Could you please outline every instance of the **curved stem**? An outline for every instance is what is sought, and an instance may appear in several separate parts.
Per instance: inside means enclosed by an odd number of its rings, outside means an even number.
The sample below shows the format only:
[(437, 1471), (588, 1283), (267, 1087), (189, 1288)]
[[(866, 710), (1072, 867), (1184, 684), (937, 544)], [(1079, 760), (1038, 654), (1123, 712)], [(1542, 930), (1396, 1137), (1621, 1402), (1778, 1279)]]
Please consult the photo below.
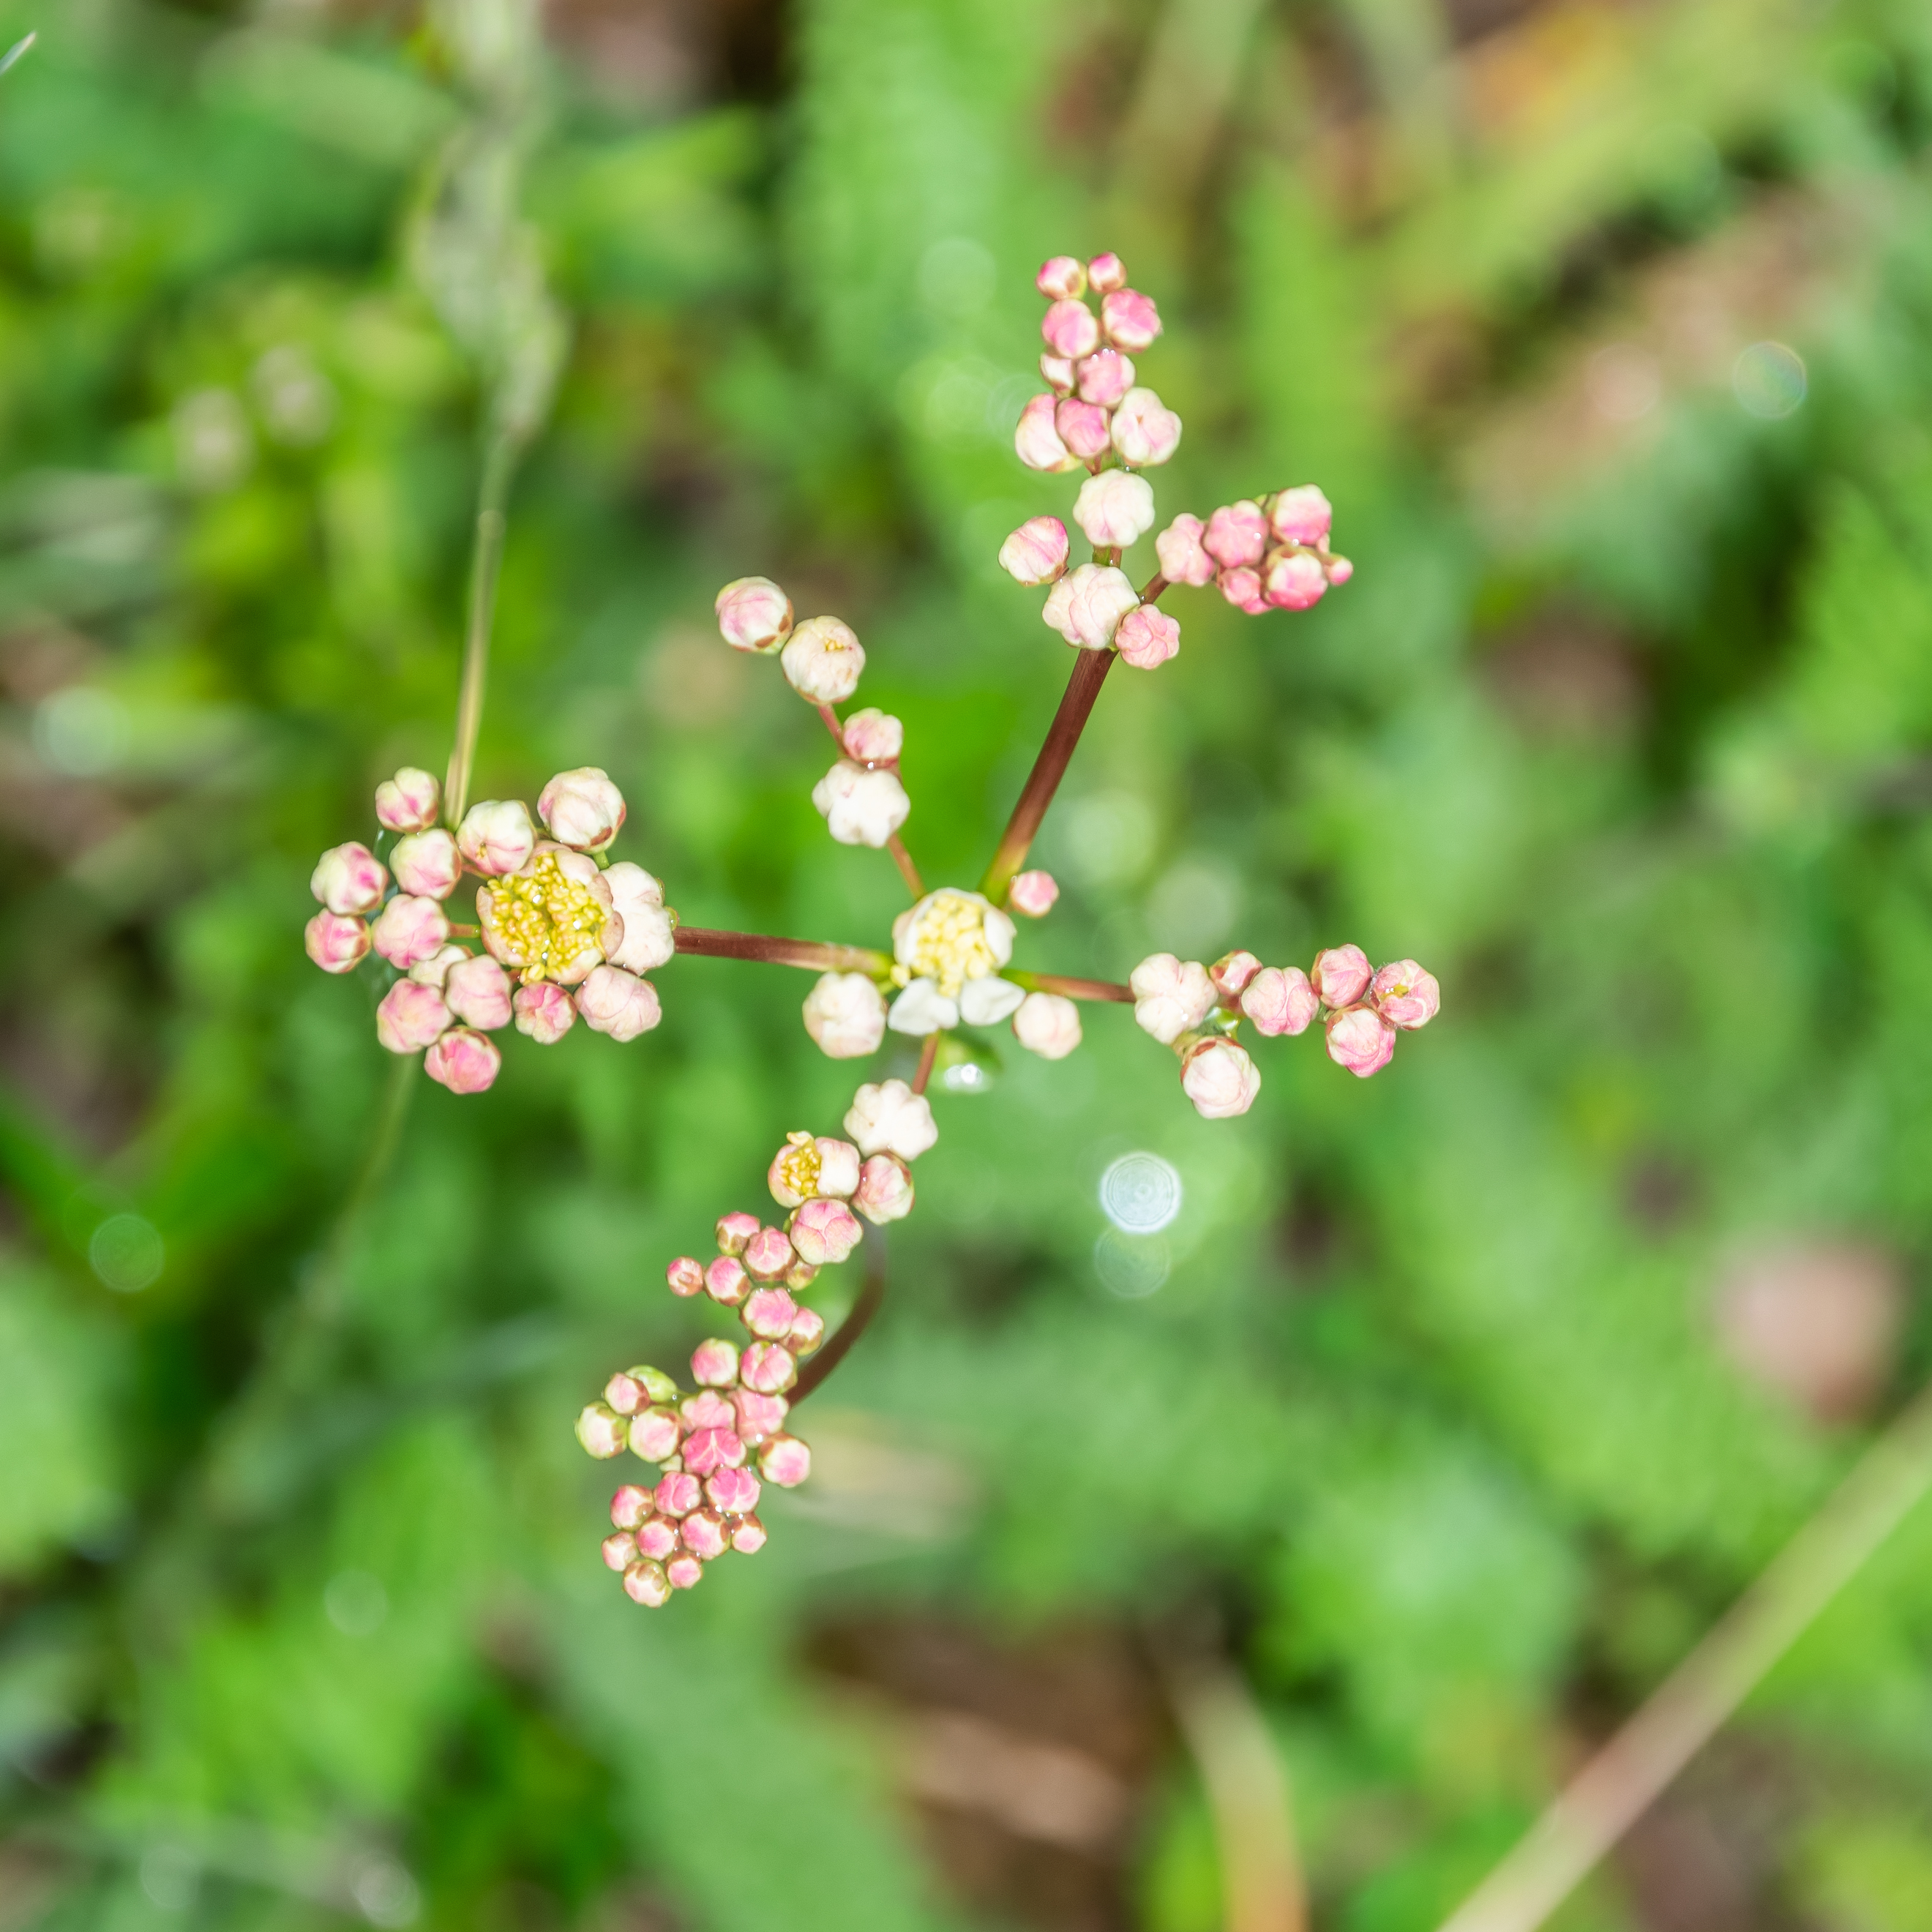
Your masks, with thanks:
[(1092, 650), (1081, 649), (1052, 724), (981, 884), (980, 890), (996, 904), (1003, 904), (1012, 879), (1021, 868), (1060, 783), (1115, 656), (1113, 650)]
[(808, 970), (854, 971), (874, 976), (889, 972), (893, 963), (890, 955), (872, 949), (680, 926), (674, 933), (674, 945), (678, 953), (779, 964)]
[(914, 1095), (923, 1095), (926, 1090), (934, 1065), (940, 1036), (937, 1031), (927, 1036), (923, 1044), (911, 1089)]
[[(918, 870), (899, 834), (895, 831), (888, 838), (886, 847), (915, 901), (925, 896), (925, 890)], [(822, 721), (844, 754), (844, 741), (842, 726), (834, 709), (829, 703), (820, 702), (815, 706)]]
[(486, 451), (480, 485), (472, 552), (466, 634), (459, 690), (454, 737), (445, 788), (448, 823), (460, 822), (466, 806), (484, 699), (490, 631), (506, 526), (506, 507), (518, 448), (510, 434), (500, 430), (492, 437)]
[(1136, 997), (1130, 986), (1121, 983), (1060, 975), (1006, 970), (1002, 976), (1027, 990), (1057, 994), (1076, 1000), (1132, 1004)]
[(866, 1272), (861, 1292), (843, 1323), (820, 1351), (802, 1370), (789, 1396), (794, 1407), (822, 1384), (856, 1343), (881, 1306), (888, 1284), (889, 1257), (884, 1229), (874, 1228), (865, 1240)]

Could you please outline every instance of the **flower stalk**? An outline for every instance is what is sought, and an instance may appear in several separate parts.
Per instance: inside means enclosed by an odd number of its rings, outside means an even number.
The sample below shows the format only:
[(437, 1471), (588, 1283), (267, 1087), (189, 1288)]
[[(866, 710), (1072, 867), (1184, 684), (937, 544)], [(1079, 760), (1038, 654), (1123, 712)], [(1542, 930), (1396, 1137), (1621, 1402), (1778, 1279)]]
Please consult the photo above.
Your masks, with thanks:
[(889, 972), (893, 962), (889, 953), (862, 947), (680, 926), (674, 935), (678, 953), (778, 964), (817, 971), (856, 972), (877, 977)]
[(486, 692), (489, 647), (506, 524), (507, 502), (518, 455), (518, 440), (509, 430), (500, 428), (493, 434), (486, 450), (479, 488), (472, 560), (466, 632), (458, 697), (454, 736), (445, 788), (451, 824), (460, 822), (466, 808)]

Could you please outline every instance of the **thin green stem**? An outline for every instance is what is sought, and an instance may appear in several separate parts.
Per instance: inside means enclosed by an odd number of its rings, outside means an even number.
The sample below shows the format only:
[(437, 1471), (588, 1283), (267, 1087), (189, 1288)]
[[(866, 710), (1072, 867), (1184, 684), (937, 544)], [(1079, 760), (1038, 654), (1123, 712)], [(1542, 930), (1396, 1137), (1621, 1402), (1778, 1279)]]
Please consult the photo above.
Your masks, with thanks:
[(472, 548), (466, 632), (458, 698), (454, 738), (445, 790), (448, 823), (459, 822), (466, 808), (484, 701), (490, 640), (504, 538), (507, 501), (520, 448), (518, 440), (506, 430), (496, 432), (486, 448), (480, 484)]

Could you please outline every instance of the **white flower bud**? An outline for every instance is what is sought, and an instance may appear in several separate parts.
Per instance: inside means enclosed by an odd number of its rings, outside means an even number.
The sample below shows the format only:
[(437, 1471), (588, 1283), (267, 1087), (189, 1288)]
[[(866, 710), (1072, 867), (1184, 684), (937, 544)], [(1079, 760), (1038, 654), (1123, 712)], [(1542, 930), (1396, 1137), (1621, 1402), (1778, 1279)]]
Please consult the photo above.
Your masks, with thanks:
[(1042, 608), (1042, 619), (1071, 645), (1094, 650), (1107, 649), (1121, 620), (1140, 602), (1138, 595), (1125, 574), (1117, 568), (1084, 563), (1055, 583)]
[(628, 861), (612, 864), (602, 875), (612, 896), (612, 909), (622, 927), (622, 934), (609, 952), (610, 963), (632, 974), (641, 974), (665, 964), (675, 952), (674, 927), (670, 913), (664, 908), (662, 887), (658, 880), (640, 867)]
[(520, 800), (480, 802), (469, 808), (457, 831), (458, 844), (463, 856), (478, 871), (488, 876), (506, 876), (519, 872), (529, 860), (534, 850), (536, 836), (526, 808)]
[(1157, 953), (1142, 961), (1130, 974), (1129, 986), (1136, 995), (1135, 1018), (1143, 1030), (1162, 1044), (1170, 1044), (1181, 1034), (1199, 1025), (1218, 1004), (1219, 994), (1205, 968), (1197, 962), (1182, 962), (1171, 953)]
[(1063, 996), (1036, 992), (1028, 994), (1012, 1017), (1012, 1031), (1022, 1046), (1045, 1058), (1058, 1060), (1071, 1053), (1082, 1042), (1082, 1025), (1076, 1004)]
[(896, 772), (841, 759), (814, 787), (812, 800), (836, 841), (845, 844), (883, 848), (910, 814), (910, 800)]
[(896, 1078), (860, 1086), (843, 1121), (845, 1131), (865, 1156), (890, 1153), (909, 1162), (934, 1145), (938, 1136), (928, 1102), (923, 1095), (914, 1095), (908, 1083)]
[(611, 843), (626, 820), (626, 808), (620, 790), (601, 768), (583, 766), (556, 775), (546, 784), (538, 801), (538, 813), (553, 838), (565, 846), (584, 852), (601, 852)]
[(1097, 548), (1126, 548), (1153, 527), (1156, 508), (1151, 487), (1143, 477), (1114, 469), (1090, 476), (1080, 488), (1072, 514), (1090, 543)]
[(575, 992), (575, 1002), (578, 1012), (589, 1027), (620, 1042), (626, 1042), (657, 1026), (662, 1016), (656, 989), (645, 980), (607, 964), (595, 968)]
[(886, 1027), (886, 1004), (878, 986), (862, 973), (831, 973), (821, 975), (803, 1004), (803, 1016), (807, 1032), (824, 1053), (834, 1058), (860, 1057), (874, 1052), (882, 1042)]
[(851, 714), (844, 722), (842, 741), (848, 757), (863, 765), (896, 762), (902, 753), (904, 734), (902, 722), (875, 707), (868, 707)]
[(856, 690), (866, 662), (864, 650), (852, 630), (837, 618), (823, 616), (808, 620), (794, 630), (783, 648), (780, 662), (787, 680), (803, 698), (814, 703), (837, 704), (850, 698)]

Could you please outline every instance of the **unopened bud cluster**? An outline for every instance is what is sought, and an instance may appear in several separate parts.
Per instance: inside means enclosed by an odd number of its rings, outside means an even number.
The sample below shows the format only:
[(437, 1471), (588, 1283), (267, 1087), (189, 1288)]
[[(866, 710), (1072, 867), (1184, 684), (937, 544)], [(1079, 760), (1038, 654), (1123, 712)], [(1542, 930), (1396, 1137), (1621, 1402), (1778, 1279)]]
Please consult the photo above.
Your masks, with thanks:
[[(662, 1015), (657, 992), (644, 975), (673, 956), (675, 922), (657, 880), (635, 864), (604, 858), (626, 817), (622, 794), (602, 770), (587, 766), (557, 775), (542, 790), (535, 818), (521, 800), (478, 802), (453, 828), (442, 824), (440, 787), (430, 772), (406, 766), (376, 788), (376, 810), (387, 844), (387, 863), (358, 841), (324, 852), (310, 880), (322, 908), (304, 928), (308, 956), (326, 973), (346, 974), (374, 952), (394, 973), (375, 1015), (378, 1041), (395, 1054), (422, 1053), (430, 1076), (459, 1094), (483, 1091), (495, 1081), (502, 1060), (490, 1034), (512, 1024), (541, 1044), (554, 1043), (581, 1017), (586, 1026), (623, 1042), (656, 1026)], [(447, 904), (466, 877), (476, 879), (476, 926), (452, 925)], [(481, 953), (458, 942), (479, 938)]]
[(1330, 1058), (1359, 1077), (1367, 1078), (1390, 1063), (1397, 1033), (1424, 1027), (1439, 1010), (1437, 980), (1411, 959), (1396, 962), (1376, 970), (1359, 947), (1348, 945), (1320, 952), (1310, 970), (1264, 966), (1252, 952), (1237, 950), (1209, 967), (1162, 952), (1142, 960), (1130, 975), (1136, 1021), (1151, 1037), (1172, 1048), (1180, 1058), (1182, 1088), (1204, 1118), (1226, 1118), (1248, 1112), (1261, 1089), (1260, 1070), (1234, 1036), (1244, 1018), (1264, 1036), (1299, 1035), (1322, 1018)]
[(910, 1164), (938, 1138), (928, 1102), (902, 1081), (861, 1085), (842, 1123), (848, 1140), (794, 1132), (773, 1156), (766, 1175), (770, 1194), (786, 1214), (782, 1226), (736, 1210), (717, 1221), (715, 1258), (678, 1256), (666, 1268), (667, 1285), (680, 1298), (704, 1298), (736, 1312), (749, 1338), (742, 1345), (716, 1338), (701, 1342), (690, 1358), (695, 1392), (688, 1396), (657, 1368), (634, 1367), (615, 1373), (577, 1420), (579, 1444), (599, 1460), (630, 1453), (658, 1468), (653, 1485), (623, 1484), (612, 1498), (614, 1533), (603, 1541), (603, 1556), (634, 1601), (654, 1608), (701, 1580), (706, 1565), (730, 1550), (749, 1555), (764, 1546), (766, 1531), (755, 1513), (763, 1481), (792, 1488), (810, 1474), (810, 1448), (785, 1427), (800, 1364), (819, 1348), (826, 1335), (823, 1317), (800, 1301), (824, 1268), (844, 1262), (861, 1244), (862, 1219), (879, 1227), (905, 1217), (915, 1202)]
[[(1122, 554), (1155, 526), (1154, 490), (1137, 470), (1166, 461), (1178, 443), (1182, 424), (1150, 390), (1135, 386), (1131, 355), (1150, 346), (1162, 326), (1152, 300), (1126, 286), (1119, 258), (1107, 254), (1085, 264), (1058, 256), (1042, 267), (1037, 284), (1051, 304), (1042, 327), (1048, 348), (1040, 364), (1050, 388), (1025, 405), (1015, 436), (1021, 460), (1037, 470), (1089, 470), (1072, 507), (1072, 517), (1091, 547), (1094, 560), (1069, 568), (1071, 545), (1066, 526), (1050, 514), (1034, 517), (1012, 532), (999, 552), (1000, 564), (1023, 586), (1050, 585), (1042, 618), (1075, 648), (1113, 651), (1135, 668), (1154, 670), (1178, 653), (1180, 626), (1155, 602), (1168, 585), (1217, 585), (1228, 601), (1247, 613), (1308, 608), (1352, 574), (1352, 565), (1328, 549), (1331, 507), (1318, 488), (1304, 484), (1217, 509), (1207, 521), (1184, 513), (1156, 538), (1160, 572), (1140, 591), (1119, 566)], [(1098, 316), (1084, 298), (1099, 295)]]

